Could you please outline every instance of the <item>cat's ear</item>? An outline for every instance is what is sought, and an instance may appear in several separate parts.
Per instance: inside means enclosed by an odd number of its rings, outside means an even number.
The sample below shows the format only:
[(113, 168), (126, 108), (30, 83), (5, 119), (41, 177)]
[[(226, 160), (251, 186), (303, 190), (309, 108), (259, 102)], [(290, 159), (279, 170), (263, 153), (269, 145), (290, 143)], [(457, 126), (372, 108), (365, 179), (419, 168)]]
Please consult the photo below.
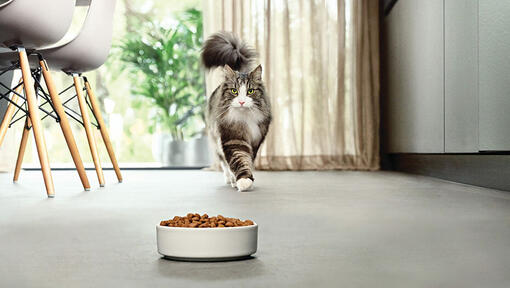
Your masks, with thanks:
[(250, 78), (254, 80), (255, 81), (261, 81), (262, 79), (262, 67), (260, 64), (251, 72), (250, 73)]
[(225, 64), (224, 67), (224, 74), (227, 79), (230, 78), (234, 78), (235, 76), (235, 71), (227, 64)]

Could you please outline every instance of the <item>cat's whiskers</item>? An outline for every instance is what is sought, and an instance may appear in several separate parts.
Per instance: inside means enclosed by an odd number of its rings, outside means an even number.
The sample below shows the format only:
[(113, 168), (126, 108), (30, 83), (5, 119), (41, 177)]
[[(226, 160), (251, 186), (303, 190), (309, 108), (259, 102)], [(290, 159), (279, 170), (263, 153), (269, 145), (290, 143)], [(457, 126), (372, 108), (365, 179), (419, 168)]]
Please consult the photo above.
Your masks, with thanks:
[(231, 107), (228, 107), (231, 105), (224, 105), (226, 106), (222, 106), (220, 109), (224, 111), (220, 113), (216, 116), (216, 120), (218, 120), (224, 116), (224, 115), (230, 111)]

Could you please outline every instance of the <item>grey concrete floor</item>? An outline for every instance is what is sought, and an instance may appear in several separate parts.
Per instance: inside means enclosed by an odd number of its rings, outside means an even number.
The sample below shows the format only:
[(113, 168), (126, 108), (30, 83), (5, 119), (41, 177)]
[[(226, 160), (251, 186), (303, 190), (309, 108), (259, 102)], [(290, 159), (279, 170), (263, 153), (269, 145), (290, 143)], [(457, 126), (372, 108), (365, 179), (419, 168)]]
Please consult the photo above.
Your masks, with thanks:
[[(118, 184), (112, 171), (106, 171), (107, 187), (83, 192), (74, 171), (57, 171), (53, 173), (57, 192), (55, 199), (46, 199), (40, 172), (23, 171), (19, 184), (12, 184), (10, 174), (0, 174), (0, 287), (393, 287), (510, 287), (510, 193), (451, 183), (431, 178), (388, 172), (257, 172), (256, 189), (249, 193), (239, 193), (224, 185), (221, 173), (201, 171), (124, 171), (125, 183)], [(253, 259), (233, 262), (201, 263), (172, 262), (161, 258), (156, 249), (155, 226), (161, 219), (184, 214), (190, 211), (254, 219), (259, 225), (259, 250)], [(88, 171), (89, 179), (97, 185), (92, 171)]]

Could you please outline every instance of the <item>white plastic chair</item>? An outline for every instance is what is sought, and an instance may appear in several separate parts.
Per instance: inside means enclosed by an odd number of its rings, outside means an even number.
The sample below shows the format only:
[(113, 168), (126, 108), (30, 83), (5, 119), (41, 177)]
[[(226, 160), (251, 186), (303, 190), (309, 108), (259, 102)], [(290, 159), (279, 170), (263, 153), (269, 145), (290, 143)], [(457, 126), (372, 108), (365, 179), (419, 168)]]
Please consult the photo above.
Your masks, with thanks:
[[(71, 41), (60, 46), (36, 51), (41, 54), (48, 63), (52, 70), (60, 70), (72, 76), (80, 108), (84, 126), (86, 131), (89, 145), (101, 187), (104, 185), (104, 179), (95, 141), (87, 111), (86, 98), (81, 94), (80, 77), (81, 74), (98, 68), (106, 61), (111, 47), (113, 28), (113, 17), (115, 6), (115, 0), (90, 0), (89, 10), (82, 29), (78, 35)], [(97, 99), (86, 77), (82, 77), (87, 95), (90, 100), (93, 114), (97, 121), (105, 145), (119, 182), (122, 182), (122, 177), (107, 128), (104, 122)], [(84, 2), (88, 0), (81, 0)]]
[[(47, 76), (53, 84), (48, 69), (64, 72), (72, 77), (80, 109), (82, 121), (79, 122), (84, 126), (100, 186), (105, 186), (105, 181), (97, 150), (97, 145), (94, 137), (91, 123), (88, 112), (87, 99), (82, 92), (81, 80), (83, 80), (85, 90), (91, 105), (92, 111), (97, 123), (119, 182), (122, 182), (122, 177), (109, 135), (101, 113), (99, 105), (91, 86), (86, 77), (81, 77), (81, 73), (93, 70), (101, 66), (107, 59), (111, 45), (113, 26), (113, 15), (115, 7), (115, 0), (78, 0), (77, 5), (89, 5), (87, 16), (81, 30), (73, 40), (54, 47), (38, 49), (30, 55), (30, 64), (35, 68), (40, 67), (47, 83)], [(0, 58), (0, 65), (6, 65), (12, 62), (15, 57), (12, 53), (1, 53)], [(49, 93), (57, 104), (56, 106), (61, 106), (61, 101), (55, 88), (50, 86)], [(77, 170), (81, 171), (83, 166), (81, 160), (75, 162)], [(20, 147), (20, 154), (17, 158), (23, 158), (24, 147)], [(16, 172), (20, 169), (17, 164)], [(63, 110), (61, 114), (67, 114)], [(82, 176), (86, 174), (78, 173)]]
[[(22, 82), (11, 91), (17, 97), (26, 98), (28, 109), (23, 111), (28, 115), (25, 125), (26, 130), (32, 128), (33, 130), (39, 158), (48, 197), (54, 197), (54, 186), (49, 163), (47, 150), (43, 134), (43, 130), (39, 114), (38, 104), (32, 78), (30, 66), (27, 56), (27, 50), (33, 50), (54, 44), (64, 36), (71, 23), (75, 2), (70, 0), (10, 0), (0, 4), (0, 45), (17, 51), (17, 62), (11, 67), (0, 68), (0, 72), (18, 68), (22, 70)], [(25, 97), (20, 93), (21, 89), (25, 89)]]

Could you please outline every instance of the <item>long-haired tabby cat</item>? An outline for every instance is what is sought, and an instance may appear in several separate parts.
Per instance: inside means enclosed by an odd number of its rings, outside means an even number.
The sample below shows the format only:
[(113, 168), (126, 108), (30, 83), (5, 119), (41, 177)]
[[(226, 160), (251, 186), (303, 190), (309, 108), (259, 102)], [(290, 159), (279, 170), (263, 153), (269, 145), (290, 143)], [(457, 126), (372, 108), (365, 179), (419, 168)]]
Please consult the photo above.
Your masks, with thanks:
[(216, 146), (217, 155), (225, 177), (226, 182), (241, 191), (252, 189), (254, 179), (253, 174), (253, 163), (258, 150), (266, 135), (271, 121), (271, 110), (269, 98), (266, 94), (264, 85), (262, 81), (262, 68), (260, 64), (253, 69), (253, 63), (257, 54), (233, 34), (226, 32), (221, 32), (213, 35), (205, 42), (202, 53), (202, 62), (206, 68), (223, 67), (224, 78), (221, 84), (214, 91), (208, 100), (207, 118), (209, 134)]

